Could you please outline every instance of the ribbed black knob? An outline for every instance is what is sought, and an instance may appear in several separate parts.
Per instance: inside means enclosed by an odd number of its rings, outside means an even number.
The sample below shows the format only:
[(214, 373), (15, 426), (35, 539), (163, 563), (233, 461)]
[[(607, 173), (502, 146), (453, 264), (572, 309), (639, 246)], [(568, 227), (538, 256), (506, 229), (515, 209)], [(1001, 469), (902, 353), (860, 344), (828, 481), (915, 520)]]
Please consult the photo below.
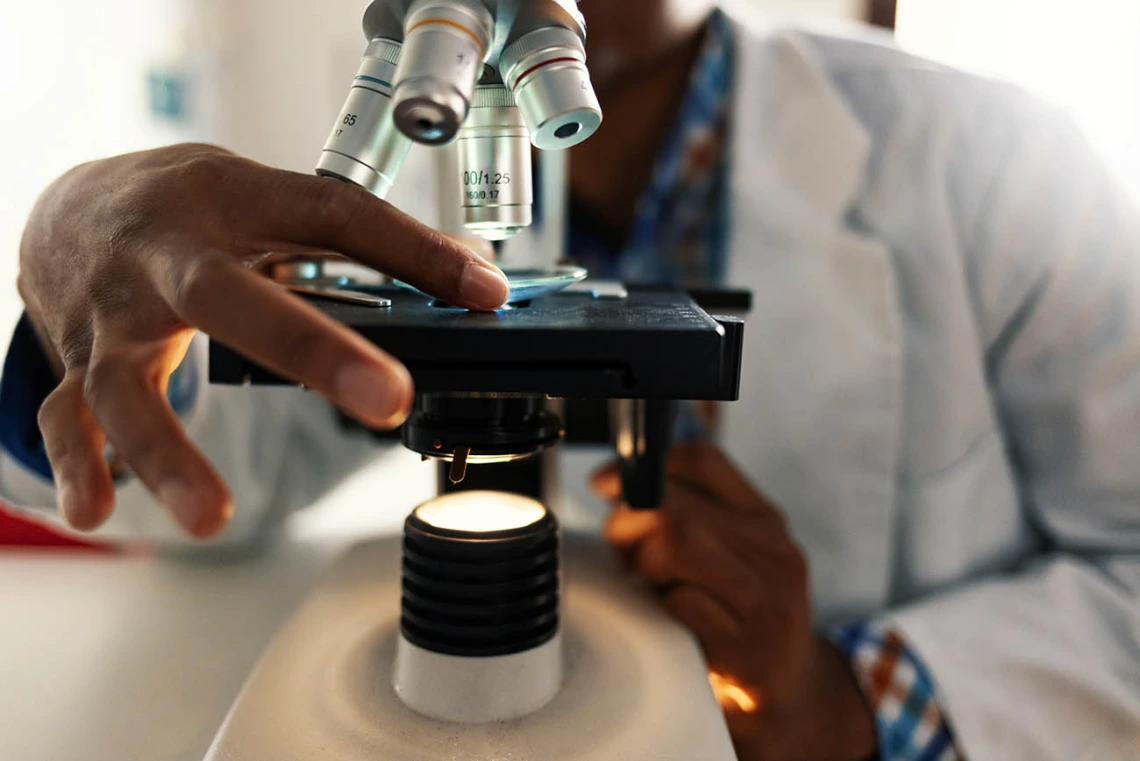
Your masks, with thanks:
[[(434, 525), (423, 517), (431, 515), (432, 501), (417, 509), (407, 519), (404, 528), (401, 631), (408, 641), (431, 652), (473, 657), (507, 655), (526, 651), (548, 642), (559, 629), (559, 568), (557, 522), (553, 515), (538, 503), (526, 500), (541, 510), (541, 516), (524, 526), (490, 531), (475, 531)], [(437, 500), (453, 500), (461, 510), (464, 496), (486, 500), (495, 496), (490, 492), (450, 494)], [(521, 496), (502, 494), (504, 500), (525, 500)]]

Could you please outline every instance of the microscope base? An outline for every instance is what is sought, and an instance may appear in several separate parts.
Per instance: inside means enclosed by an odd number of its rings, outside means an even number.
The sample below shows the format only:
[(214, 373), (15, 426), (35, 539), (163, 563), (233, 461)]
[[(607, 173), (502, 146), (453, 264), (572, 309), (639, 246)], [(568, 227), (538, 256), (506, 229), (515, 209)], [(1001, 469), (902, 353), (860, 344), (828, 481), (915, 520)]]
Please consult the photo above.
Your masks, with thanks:
[(693, 639), (625, 576), (597, 537), (569, 534), (563, 538), (565, 680), (561, 691), (540, 711), (512, 721), (471, 725), (444, 723), (417, 714), (400, 702), (391, 685), (399, 621), (401, 547), (398, 536), (357, 546), (336, 565), (276, 637), (235, 702), (205, 761), (310, 761), (316, 757), (346, 761), (449, 759), (492, 761), (505, 758), (588, 761), (731, 761), (735, 756), (719, 706), (708, 683), (706, 667)]

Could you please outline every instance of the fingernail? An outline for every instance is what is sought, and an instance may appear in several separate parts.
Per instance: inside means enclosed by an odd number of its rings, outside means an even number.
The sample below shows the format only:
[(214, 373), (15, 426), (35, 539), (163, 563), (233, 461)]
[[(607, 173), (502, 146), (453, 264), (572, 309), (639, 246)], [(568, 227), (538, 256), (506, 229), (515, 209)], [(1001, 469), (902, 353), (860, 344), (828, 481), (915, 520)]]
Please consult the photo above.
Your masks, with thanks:
[(465, 303), (474, 307), (489, 310), (498, 308), (506, 301), (509, 289), (506, 278), (496, 269), (476, 265), (472, 265), (467, 267), (461, 278), (460, 285), (460, 294)]
[(410, 406), (412, 381), (405, 368), (399, 364), (385, 370), (363, 364), (353, 364), (345, 367), (338, 373), (336, 381), (337, 402), (363, 422), (385, 428), (393, 428), (403, 422)]

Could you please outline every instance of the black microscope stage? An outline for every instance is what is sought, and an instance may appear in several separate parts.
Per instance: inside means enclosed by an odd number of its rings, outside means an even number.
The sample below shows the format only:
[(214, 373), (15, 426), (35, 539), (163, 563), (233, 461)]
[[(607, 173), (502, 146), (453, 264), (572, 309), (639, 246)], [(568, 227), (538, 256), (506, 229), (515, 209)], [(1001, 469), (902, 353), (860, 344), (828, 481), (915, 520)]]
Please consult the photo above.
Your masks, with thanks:
[[(589, 291), (562, 292), (537, 298), (491, 313), (477, 313), (439, 304), (420, 294), (392, 286), (368, 291), (391, 300), (391, 307), (369, 307), (316, 298), (310, 301), (329, 316), (350, 327), (406, 364), (420, 393), (460, 393), (489, 392), (545, 394), (552, 397), (735, 400), (739, 392), (743, 323), (735, 318), (710, 316), (686, 293), (674, 290), (629, 289), (623, 298), (599, 298)], [(221, 345), (211, 341), (210, 381), (225, 384), (276, 384), (284, 381)]]

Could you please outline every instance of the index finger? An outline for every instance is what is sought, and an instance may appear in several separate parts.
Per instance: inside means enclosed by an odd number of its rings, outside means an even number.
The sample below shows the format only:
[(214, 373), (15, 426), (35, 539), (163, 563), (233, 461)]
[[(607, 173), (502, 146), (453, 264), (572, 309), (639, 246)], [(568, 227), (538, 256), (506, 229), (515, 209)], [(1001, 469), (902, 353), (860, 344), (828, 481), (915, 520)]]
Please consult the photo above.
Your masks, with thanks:
[(375, 428), (393, 428), (404, 420), (412, 402), (412, 380), (406, 369), (393, 357), (276, 284), (246, 269), (222, 253), (202, 254), (196, 257), (177, 257), (173, 250), (167, 258), (181, 263), (161, 268), (157, 282), (177, 314), (186, 322), (269, 369), (319, 393)]
[(247, 161), (235, 181), (226, 183), (228, 205), (240, 211), (230, 218), (237, 243), (259, 251), (296, 246), (335, 251), (406, 282), (449, 303), (466, 308), (488, 310), (500, 307), (508, 297), (508, 283), (500, 270), (457, 241), (440, 234), (359, 187), (340, 181), (269, 168)]

